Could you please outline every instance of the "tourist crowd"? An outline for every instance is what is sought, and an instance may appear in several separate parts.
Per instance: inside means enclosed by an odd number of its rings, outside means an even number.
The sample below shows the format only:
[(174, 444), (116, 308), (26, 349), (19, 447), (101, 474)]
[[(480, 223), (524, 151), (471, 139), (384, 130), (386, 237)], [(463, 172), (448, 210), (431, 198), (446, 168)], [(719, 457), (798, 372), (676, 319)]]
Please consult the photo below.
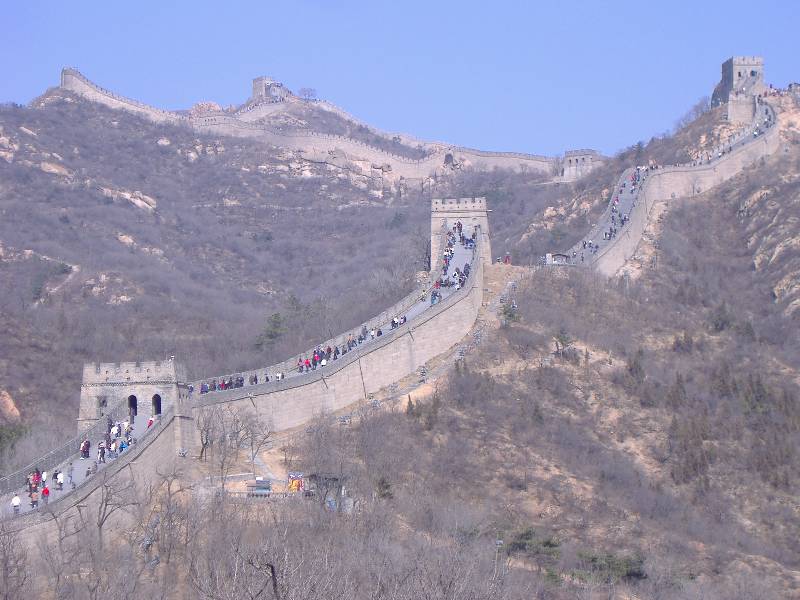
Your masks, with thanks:
[[(609, 210), (605, 217), (605, 222), (600, 230), (595, 230), (598, 235), (602, 235), (602, 241), (612, 241), (616, 239), (621, 229), (629, 223), (631, 214), (636, 205), (639, 190), (643, 181), (649, 173), (664, 168), (660, 165), (653, 164), (646, 166), (637, 166), (627, 180), (623, 180), (612, 198)], [(775, 120), (770, 108), (760, 95), (756, 99), (756, 114), (752, 125), (738, 134), (739, 138), (731, 137), (727, 142), (711, 152), (707, 152), (690, 163), (693, 167), (707, 164), (732, 152), (736, 146), (746, 143), (748, 139), (758, 137), (764, 130), (774, 126)], [(597, 254), (602, 245), (593, 239), (584, 239), (579, 246), (572, 250), (571, 256), (559, 255), (566, 264), (584, 263), (588, 255)], [(631, 203), (627, 210), (622, 210), (622, 203), (627, 198)], [(539, 259), (543, 265), (545, 259)]]
[[(33, 510), (39, 509), (40, 504), (47, 505), (53, 491), (63, 491), (65, 482), (71, 489), (75, 488), (75, 468), (73, 462), (69, 462), (65, 472), (55, 469), (50, 473), (46, 470), (35, 469), (27, 476), (26, 491), (29, 506)], [(112, 419), (107, 418), (105, 435), (97, 442), (96, 457), (86, 468), (85, 477), (87, 478), (96, 473), (100, 464), (106, 463), (106, 458), (116, 458), (137, 441), (133, 436), (134, 424), (132, 415), (130, 419), (115, 423)], [(88, 436), (81, 441), (78, 450), (79, 460), (90, 460), (92, 444)], [(15, 515), (20, 514), (22, 503), (19, 494), (14, 494), (11, 500), (11, 507)], [(147, 422), (147, 428), (153, 426), (154, 418), (150, 417)]]

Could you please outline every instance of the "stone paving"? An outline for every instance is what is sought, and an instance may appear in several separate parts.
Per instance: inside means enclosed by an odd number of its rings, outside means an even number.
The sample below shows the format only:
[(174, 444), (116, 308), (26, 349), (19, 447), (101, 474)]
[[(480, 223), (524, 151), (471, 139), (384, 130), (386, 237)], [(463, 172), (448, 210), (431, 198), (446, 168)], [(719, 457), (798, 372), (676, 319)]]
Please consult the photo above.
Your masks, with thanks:
[[(39, 470), (48, 472), (48, 479), (47, 484), (50, 489), (49, 502), (54, 502), (67, 495), (90, 477), (100, 474), (108, 467), (116, 461), (131, 453), (139, 444), (148, 443), (152, 433), (159, 428), (160, 423), (156, 420), (151, 427), (147, 427), (148, 416), (140, 415), (134, 418), (133, 436), (135, 444), (123, 452), (113, 456), (107, 451), (105, 455), (106, 463), (97, 463), (97, 445), (100, 440), (91, 440), (90, 458), (81, 460), (78, 447), (73, 457), (60, 464), (55, 465), (47, 464), (38, 465)], [(31, 507), (26, 487), (18, 491), (21, 502), (19, 515), (37, 510)], [(11, 504), (12, 494), (7, 494), (0, 510), (0, 517), (6, 518), (14, 515)], [(57, 469), (64, 473), (64, 485), (61, 491), (56, 490), (52, 474)], [(40, 496), (38, 510), (45, 510), (47, 504), (41, 499), (41, 485), (39, 490)], [(70, 463), (73, 467), (72, 486), (67, 475)], [(97, 474), (87, 474), (87, 469), (97, 464)]]

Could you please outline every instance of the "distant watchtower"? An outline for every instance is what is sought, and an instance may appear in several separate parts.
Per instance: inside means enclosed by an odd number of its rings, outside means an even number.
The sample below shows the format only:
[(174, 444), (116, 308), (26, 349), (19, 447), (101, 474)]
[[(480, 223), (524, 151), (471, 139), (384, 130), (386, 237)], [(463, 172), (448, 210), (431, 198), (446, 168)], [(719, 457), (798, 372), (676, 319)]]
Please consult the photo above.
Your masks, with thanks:
[(722, 64), (720, 81), (715, 88), (712, 97), (712, 106), (716, 107), (726, 103), (728, 107), (728, 118), (729, 122), (750, 123), (755, 113), (755, 98), (764, 92), (766, 88), (764, 81), (764, 61), (762, 57), (750, 56), (740, 56), (730, 58)]
[(156, 417), (178, 404), (186, 394), (183, 383), (186, 379), (182, 366), (171, 359), (166, 361), (110, 363), (88, 363), (84, 365), (78, 420), (78, 434), (86, 430), (100, 419), (106, 417), (119, 418), (125, 415), (146, 419), (151, 416)]
[(265, 102), (281, 102), (291, 95), (288, 89), (281, 83), (269, 77), (262, 76), (254, 79), (253, 80), (251, 101), (256, 103)]
[(571, 150), (566, 152), (562, 161), (562, 167), (560, 175), (564, 181), (575, 181), (586, 175), (604, 162), (602, 156), (595, 150), (585, 149), (587, 150)]
[(489, 237), (488, 211), (485, 197), (475, 198), (441, 199), (433, 199), (431, 206), (431, 261), (435, 260), (444, 244), (442, 229), (446, 223), (449, 228), (457, 221), (461, 221), (465, 235), (470, 236), (474, 226), (480, 226), (480, 251), (485, 264), (491, 264), (492, 260), (491, 247)]

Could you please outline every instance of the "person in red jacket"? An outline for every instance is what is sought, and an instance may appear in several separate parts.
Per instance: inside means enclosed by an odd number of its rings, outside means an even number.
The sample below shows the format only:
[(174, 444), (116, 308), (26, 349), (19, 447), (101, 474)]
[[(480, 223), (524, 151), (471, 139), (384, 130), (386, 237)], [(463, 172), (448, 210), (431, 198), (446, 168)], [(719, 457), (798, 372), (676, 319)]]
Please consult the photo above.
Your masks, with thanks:
[(41, 496), (44, 504), (47, 505), (49, 500), (50, 491), (48, 486), (46, 485), (45, 485), (42, 490)]

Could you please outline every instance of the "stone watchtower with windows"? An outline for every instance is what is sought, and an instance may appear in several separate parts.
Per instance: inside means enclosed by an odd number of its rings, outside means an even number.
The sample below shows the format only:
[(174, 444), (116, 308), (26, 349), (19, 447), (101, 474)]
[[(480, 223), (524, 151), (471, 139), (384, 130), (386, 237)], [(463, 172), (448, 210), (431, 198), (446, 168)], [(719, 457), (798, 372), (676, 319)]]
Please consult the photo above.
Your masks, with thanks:
[(170, 409), (179, 406), (187, 395), (185, 385), (186, 377), (182, 366), (172, 359), (164, 361), (109, 363), (88, 363), (84, 364), (77, 429), (79, 434), (88, 429), (100, 419), (110, 417), (117, 419), (125, 416), (147, 418), (151, 416), (158, 417)]
[(492, 260), (491, 247), (489, 237), (489, 230), (488, 215), (489, 211), (484, 196), (474, 198), (438, 199), (433, 199), (431, 203), (431, 261), (436, 260), (445, 241), (442, 234), (443, 225), (450, 227), (457, 221), (461, 221), (464, 227), (465, 235), (471, 235), (474, 226), (478, 226), (480, 230), (481, 255), (485, 264), (491, 264)]
[(735, 123), (750, 123), (755, 115), (757, 97), (765, 92), (767, 88), (764, 82), (764, 61), (762, 57), (750, 56), (737, 56), (729, 59), (722, 64), (720, 81), (715, 88), (712, 97), (712, 106), (714, 107), (726, 104), (728, 120)]
[(575, 181), (581, 178), (593, 170), (604, 162), (603, 158), (597, 151), (587, 149), (583, 150), (572, 150), (565, 152), (564, 158), (561, 161), (562, 165), (560, 176), (566, 181)]

